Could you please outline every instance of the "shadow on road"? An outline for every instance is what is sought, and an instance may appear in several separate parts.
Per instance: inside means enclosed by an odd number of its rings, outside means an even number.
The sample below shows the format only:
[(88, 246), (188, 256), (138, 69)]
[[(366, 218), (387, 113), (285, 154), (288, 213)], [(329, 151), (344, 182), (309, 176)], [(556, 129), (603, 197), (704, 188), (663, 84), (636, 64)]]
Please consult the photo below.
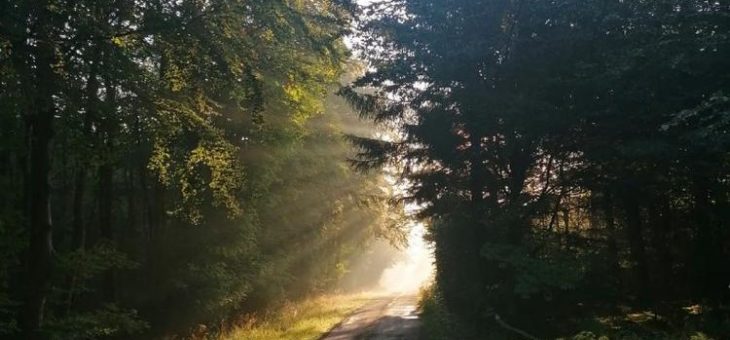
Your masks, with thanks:
[(320, 340), (419, 340), (420, 323), (417, 312), (417, 296), (391, 296), (374, 299), (344, 320)]

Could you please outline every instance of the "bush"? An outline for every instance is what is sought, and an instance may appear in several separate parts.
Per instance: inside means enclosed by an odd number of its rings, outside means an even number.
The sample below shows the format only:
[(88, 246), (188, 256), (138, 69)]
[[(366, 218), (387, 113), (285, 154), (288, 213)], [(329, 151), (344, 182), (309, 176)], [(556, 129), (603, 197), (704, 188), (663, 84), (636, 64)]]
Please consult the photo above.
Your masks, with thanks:
[(459, 322), (457, 317), (449, 311), (444, 302), (444, 300), (437, 286), (433, 285), (422, 288), (420, 292), (419, 305), (420, 316), (422, 323), (421, 336), (426, 340), (443, 340), (470, 339), (474, 337), (461, 322)]

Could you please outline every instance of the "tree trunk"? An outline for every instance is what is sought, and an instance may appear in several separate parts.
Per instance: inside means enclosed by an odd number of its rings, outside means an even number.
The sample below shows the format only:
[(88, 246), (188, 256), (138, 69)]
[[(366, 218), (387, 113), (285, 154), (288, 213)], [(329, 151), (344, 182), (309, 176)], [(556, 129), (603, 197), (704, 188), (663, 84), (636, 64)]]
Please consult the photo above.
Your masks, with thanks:
[[(77, 171), (74, 180), (74, 188), (72, 208), (72, 250), (77, 251), (84, 251), (86, 240), (86, 230), (83, 218), (83, 205), (85, 188), (86, 172), (81, 166)], [(77, 280), (77, 276), (75, 272), (72, 272), (66, 279), (67, 283), (66, 312), (70, 312), (73, 303)]]
[(649, 281), (647, 259), (645, 249), (645, 244), (642, 232), (642, 226), (641, 213), (638, 200), (635, 198), (639, 195), (635, 192), (629, 192), (624, 199), (628, 235), (631, 258), (634, 265), (634, 275), (638, 289), (639, 299), (644, 301), (648, 294)]
[(112, 213), (113, 175), (112, 168), (109, 164), (104, 164), (99, 167), (97, 175), (99, 180), (98, 194), (99, 228), (101, 238), (107, 241), (112, 241), (114, 238), (112, 224)]
[(607, 191), (604, 194), (603, 206), (607, 237), (607, 248), (609, 267), (609, 276), (613, 279), (612, 283), (616, 283), (620, 270), (617, 240), (618, 236), (615, 219), (615, 211), (612, 193)]
[(479, 135), (473, 132), (469, 138), (469, 140), (471, 145), (469, 150), (470, 172), (470, 191), (471, 201), (473, 205), (474, 213), (478, 215), (478, 211), (482, 208), (481, 203), (483, 200), (483, 192), (484, 188), (483, 177), (483, 169), (481, 153), (481, 139)]
[(51, 67), (54, 63), (54, 48), (52, 44), (50, 16), (46, 1), (37, 1), (30, 11), (30, 16), (35, 18), (34, 28), (38, 37), (38, 44), (35, 49), (35, 88), (33, 100), (33, 111), (29, 112), (27, 133), (30, 154), (29, 161), (29, 173), (27, 190), (30, 243), (29, 242), (27, 265), (26, 298), (22, 320), (22, 326), (26, 339), (43, 339), (40, 330), (43, 320), (45, 302), (50, 286), (53, 248), (52, 239), (52, 226), (49, 177), (50, 169), (49, 147), (53, 134), (52, 124), (55, 111), (53, 100), (55, 77)]
[[(526, 214), (523, 205), (523, 200), (522, 196), (527, 176), (527, 171), (530, 164), (530, 160), (529, 153), (523, 148), (517, 146), (510, 158), (509, 165), (510, 165), (509, 182), (509, 196), (507, 201), (510, 212), (513, 216), (514, 220), (508, 232), (509, 242), (516, 245), (521, 244), (527, 232), (527, 227), (528, 223), (525, 223)], [(519, 141), (513, 139), (513, 142), (519, 144)]]
[[(114, 246), (114, 236), (112, 224), (112, 217), (113, 173), (110, 165), (104, 164), (98, 168), (99, 186), (99, 202), (98, 200), (100, 234), (102, 242), (107, 242), (108, 245)], [(114, 268), (109, 268), (103, 277), (102, 290), (102, 295), (106, 301), (114, 301), (115, 295), (115, 289)]]
[(135, 181), (134, 161), (130, 160), (132, 166), (126, 170), (127, 198), (127, 220), (123, 235), (121, 237), (124, 243), (132, 242), (132, 240), (138, 232), (137, 215), (138, 208)]
[(73, 228), (72, 245), (72, 250), (79, 250), (85, 248), (86, 236), (86, 230), (83, 219), (83, 204), (86, 185), (85, 186), (86, 177), (86, 173), (85, 169), (78, 169), (75, 177), (73, 202), (72, 213), (73, 216), (72, 221)]
[[(87, 241), (87, 230), (83, 216), (84, 212), (84, 203), (86, 191), (87, 170), (85, 169), (91, 164), (82, 158), (77, 165), (78, 168), (75, 176), (73, 204), (72, 210), (73, 214), (72, 221), (72, 250), (77, 251), (84, 251)], [(83, 115), (83, 122), (82, 131), (84, 139), (89, 142), (93, 141), (92, 126), (94, 121), (98, 118), (99, 102), (98, 93), (99, 87), (98, 74), (100, 58), (100, 50), (97, 44), (89, 47), (90, 58), (89, 59), (90, 67), (85, 90), (85, 98), (86, 106)], [(68, 292), (66, 304), (67, 304), (67, 313), (71, 310), (76, 289), (78, 278), (76, 272), (71, 272), (67, 279)]]
[[(86, 85), (86, 106), (83, 118), (83, 137), (89, 141), (93, 140), (92, 131), (92, 123), (98, 114), (98, 92), (99, 86), (98, 77), (98, 67), (100, 52), (98, 47), (93, 46), (91, 51), (90, 68), (88, 78)], [(72, 246), (74, 250), (84, 249), (86, 241), (86, 230), (83, 219), (83, 208), (86, 185), (86, 167), (89, 165), (83, 160), (79, 162), (75, 180), (74, 198), (73, 207), (73, 231)]]
[[(98, 169), (99, 186), (98, 190), (99, 228), (101, 239), (113, 247), (115, 243), (115, 238), (113, 224), (113, 174), (113, 162), (110, 156), (113, 152), (114, 147), (113, 140), (114, 136), (116, 109), (116, 90), (109, 80), (105, 78), (106, 94), (106, 103), (110, 111), (106, 112), (106, 116), (100, 124), (100, 137), (99, 144), (103, 145), (103, 149), (106, 153), (106, 157), (103, 157), (101, 164)], [(116, 293), (115, 280), (115, 268), (111, 268), (104, 274), (102, 286), (102, 294), (107, 301), (114, 301)]]
[[(693, 220), (696, 230), (696, 239), (695, 243), (692, 279), (694, 283), (694, 292), (696, 297), (717, 301), (719, 296), (727, 288), (727, 283), (722, 281), (721, 268), (727, 264), (723, 258), (722, 243), (719, 239), (720, 234), (717, 229), (717, 224), (714, 220), (712, 205), (710, 200), (712, 183), (709, 178), (694, 178), (693, 192), (694, 204)], [(696, 173), (709, 173), (703, 169)]]
[(657, 252), (658, 271), (656, 284), (658, 289), (655, 290), (658, 299), (673, 297), (672, 288), (677, 285), (672, 283), (672, 265), (674, 262), (669, 247), (672, 242), (670, 235), (672, 231), (671, 222), (672, 224), (671, 211), (669, 206), (665, 201), (662, 205), (654, 204), (652, 205), (650, 213), (655, 232), (654, 243), (654, 247)]

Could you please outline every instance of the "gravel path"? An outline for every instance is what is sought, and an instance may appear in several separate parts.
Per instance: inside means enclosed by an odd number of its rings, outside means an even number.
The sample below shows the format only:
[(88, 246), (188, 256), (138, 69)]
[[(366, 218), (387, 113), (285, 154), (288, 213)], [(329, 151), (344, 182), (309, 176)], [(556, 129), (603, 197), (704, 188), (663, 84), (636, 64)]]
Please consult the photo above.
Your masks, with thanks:
[(376, 298), (352, 314), (321, 339), (324, 340), (419, 340), (420, 323), (417, 313), (417, 297), (412, 295), (399, 295)]

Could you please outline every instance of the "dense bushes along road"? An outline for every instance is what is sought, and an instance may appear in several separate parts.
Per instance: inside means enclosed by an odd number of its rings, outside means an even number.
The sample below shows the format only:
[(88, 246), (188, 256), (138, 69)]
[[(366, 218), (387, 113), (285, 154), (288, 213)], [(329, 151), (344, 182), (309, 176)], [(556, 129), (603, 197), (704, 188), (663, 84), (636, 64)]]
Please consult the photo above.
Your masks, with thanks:
[[(689, 334), (698, 329), (718, 338), (730, 338), (730, 265), (730, 132), (730, 7), (726, 1), (664, 0), (660, 1), (386, 0), (366, 8), (359, 26), (361, 55), (370, 63), (369, 73), (342, 92), (363, 115), (383, 124), (400, 127), (400, 139), (388, 142), (362, 139), (358, 166), (365, 168), (391, 163), (406, 164), (402, 175), (414, 184), (404, 198), (425, 205), (421, 215), (430, 220), (430, 236), (435, 244), (438, 298), (463, 328), (471, 328), (478, 339), (520, 336), (501, 327), (494, 317), (542, 339), (573, 334), (588, 326), (614, 332), (632, 315), (655, 315), (637, 334), (642, 338), (666, 338), (665, 330)], [(377, 89), (375, 94), (357, 88)]]
[(357, 123), (340, 100), (331, 95), (344, 71), (347, 53), (341, 41), (353, 8), (345, 1), (82, 1), (48, 0), (44, 1), (6, 1), (0, 4), (0, 273), (0, 337), (72, 339), (157, 336), (207, 323), (213, 331), (232, 316), (335, 287), (351, 268), (353, 257), (365, 252), (373, 236), (386, 234), (384, 218), (387, 209), (377, 174), (359, 176), (345, 163), (352, 149), (342, 136)]

